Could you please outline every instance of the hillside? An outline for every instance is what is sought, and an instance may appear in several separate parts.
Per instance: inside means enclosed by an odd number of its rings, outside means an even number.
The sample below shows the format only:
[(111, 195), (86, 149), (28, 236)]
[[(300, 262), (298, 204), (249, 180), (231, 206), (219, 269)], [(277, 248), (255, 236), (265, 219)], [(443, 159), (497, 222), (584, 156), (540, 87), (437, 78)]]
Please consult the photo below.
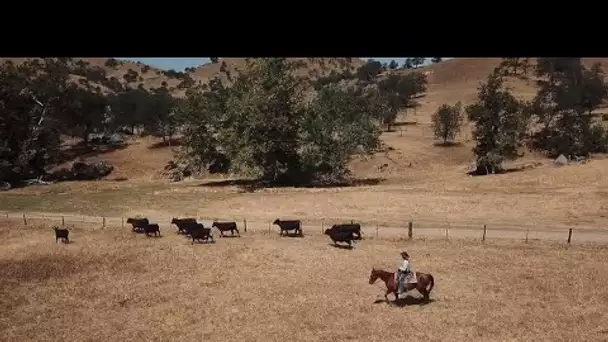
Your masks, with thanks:
[[(411, 178), (419, 171), (424, 178), (424, 173), (433, 170), (443, 170), (447, 168), (466, 169), (471, 162), (473, 157), (471, 150), (472, 146), (469, 129), (464, 129), (458, 139), (462, 146), (448, 150), (433, 146), (434, 141), (430, 127), (431, 115), (441, 105), (445, 103), (452, 104), (458, 101), (468, 104), (476, 99), (479, 83), (485, 81), (488, 75), (501, 61), (497, 58), (458, 58), (416, 69), (414, 70), (427, 74), (428, 89), (425, 95), (418, 100), (419, 108), (401, 113), (396, 131), (384, 133), (382, 139), (394, 149), (386, 154), (376, 155), (369, 159), (353, 161), (352, 166), (357, 176), (366, 177), (388, 177), (396, 182), (404, 177)], [(135, 139), (128, 148), (85, 159), (105, 159), (117, 166), (113, 177), (120, 178), (124, 177), (149, 180), (158, 178), (159, 174), (166, 162), (172, 158), (172, 147), (152, 148), (159, 140), (154, 138)], [(508, 86), (512, 88), (516, 96), (529, 99), (535, 95), (536, 87), (532, 81), (515, 78), (508, 78)], [(196, 80), (202, 83), (219, 74), (222, 60), (216, 64), (208, 63), (197, 68), (191, 73)], [(325, 73), (337, 67), (335, 63), (322, 65), (301, 59), (307, 63), (307, 68), (301, 69), (300, 74), (308, 73), (315, 69)], [(111, 74), (118, 75), (125, 70), (145, 67), (143, 64), (125, 62)], [(164, 75), (151, 76), (160, 70), (150, 69), (145, 80), (151, 82), (159, 82), (168, 78)], [(245, 59), (225, 59), (230, 70), (244, 66)], [(599, 62), (608, 67), (608, 59), (583, 59), (587, 66)], [(88, 59), (91, 63), (107, 69), (103, 59)], [(525, 163), (541, 156), (529, 153), (519, 163)], [(142, 155), (148, 155), (143, 170), (137, 166)], [(363, 61), (353, 58), (354, 65), (361, 65)], [(413, 70), (396, 70), (397, 73), (407, 73)], [(150, 87), (156, 83), (148, 83)]]
[[(501, 62), (501, 58), (455, 58), (413, 70), (427, 74), (428, 86), (427, 94), (420, 102), (421, 106), (417, 110), (417, 118), (419, 123), (430, 123), (430, 116), (442, 103), (453, 104), (460, 100), (463, 104), (471, 104), (476, 98), (480, 82), (485, 82), (487, 77)], [(509, 78), (507, 84), (512, 90), (515, 96), (526, 99), (531, 99), (536, 93), (536, 86), (532, 80), (524, 80), (516, 78)], [(600, 63), (604, 70), (608, 72), (608, 58), (583, 58), (583, 62), (586, 67), (590, 67), (595, 63)], [(401, 69), (396, 73), (408, 73), (413, 71)], [(535, 59), (530, 59), (531, 66), (535, 66)]]
[[(75, 58), (73, 63), (77, 65), (81, 61), (87, 63), (90, 67), (99, 68), (105, 72), (107, 78), (115, 78), (122, 84), (128, 84), (124, 76), (131, 71), (135, 72), (135, 81), (130, 83), (131, 87), (137, 86), (141, 84), (144, 88), (148, 89), (161, 87), (165, 83), (175, 96), (183, 96), (186, 92), (178, 86), (183, 80), (181, 74), (188, 74), (196, 84), (205, 84), (216, 75), (225, 80), (226, 76), (222, 71), (225, 62), (225, 69), (234, 74), (238, 68), (244, 67), (247, 59), (241, 58), (221, 58), (218, 63), (207, 63), (183, 72), (174, 73), (156, 68), (143, 63), (125, 60), (114, 60), (114, 64), (109, 64), (107, 58)], [(361, 59), (353, 58), (349, 60), (334, 58), (317, 58), (312, 61), (306, 58), (294, 58), (292, 60), (302, 61), (306, 65), (298, 70), (297, 75), (325, 75), (334, 70), (341, 70), (343, 65), (351, 65), (352, 71), (365, 63)], [(10, 60), (17, 64), (35, 58), (0, 58), (0, 62)], [(74, 74), (73, 78), (82, 78)]]
[[(450, 147), (436, 146), (430, 126), (430, 116), (440, 104), (461, 101), (466, 104), (475, 100), (478, 86), (500, 61), (500, 59), (455, 59), (416, 69), (427, 74), (429, 83), (426, 95), (419, 99), (420, 107), (403, 114), (394, 132), (383, 133), (381, 138), (392, 150), (367, 158), (352, 160), (353, 177), (360, 180), (361, 187), (327, 190), (269, 189), (246, 195), (235, 186), (219, 186), (217, 177), (171, 184), (159, 178), (166, 161), (172, 159), (172, 147), (154, 147), (160, 140), (156, 138), (132, 139), (126, 149), (86, 156), (85, 160), (106, 160), (115, 166), (115, 171), (107, 178), (127, 180), (120, 182), (69, 182), (43, 187), (32, 187), (10, 191), (2, 209), (31, 208), (36, 210), (97, 213), (168, 215), (186, 214), (215, 215), (227, 218), (245, 215), (260, 218), (268, 216), (297, 216), (312, 220), (320, 217), (349, 218), (371, 221), (380, 220), (406, 220), (412, 216), (460, 220), (493, 220), (526, 221), (531, 217), (540, 224), (551, 223), (604, 224), (608, 216), (606, 170), (608, 170), (608, 159), (597, 158), (586, 164), (556, 168), (551, 160), (539, 154), (527, 151), (523, 158), (507, 163), (507, 168), (524, 171), (480, 178), (467, 176), (466, 172), (473, 161), (470, 131), (465, 129), (457, 139), (458, 145)], [(509, 83), (517, 96), (530, 98), (536, 91), (532, 82), (512, 78)], [(202, 66), (193, 72), (201, 81), (219, 72), (218, 64)], [(56, 195), (70, 193), (70, 202), (56, 201)], [(597, 61), (608, 67), (608, 60), (584, 60), (587, 65)], [(244, 61), (236, 59), (230, 66), (235, 67)], [(217, 185), (201, 186), (210, 182)], [(140, 190), (120, 190), (136, 188)]]

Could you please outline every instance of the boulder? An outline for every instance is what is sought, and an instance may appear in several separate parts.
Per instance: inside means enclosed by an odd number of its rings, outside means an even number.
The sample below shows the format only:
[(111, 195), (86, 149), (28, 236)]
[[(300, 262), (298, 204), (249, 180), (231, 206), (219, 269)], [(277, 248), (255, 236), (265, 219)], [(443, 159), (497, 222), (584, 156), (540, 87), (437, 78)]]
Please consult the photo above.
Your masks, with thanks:
[(569, 162), (567, 158), (562, 154), (561, 153), (559, 157), (555, 159), (554, 163), (559, 166), (567, 165)]

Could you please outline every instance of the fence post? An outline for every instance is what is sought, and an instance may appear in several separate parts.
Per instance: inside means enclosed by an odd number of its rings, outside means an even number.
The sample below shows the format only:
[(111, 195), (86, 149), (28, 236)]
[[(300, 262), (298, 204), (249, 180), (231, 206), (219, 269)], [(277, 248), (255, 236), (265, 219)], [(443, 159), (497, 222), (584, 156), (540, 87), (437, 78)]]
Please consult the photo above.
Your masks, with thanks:
[(26, 216), (27, 215), (23, 214), (23, 221), (25, 226), (27, 226), (27, 221)]
[(529, 228), (526, 230), (525, 243), (527, 244), (528, 242)]
[(413, 235), (413, 223), (410, 221), (408, 224), (408, 238), (411, 239), (412, 239)]
[(62, 218), (62, 227), (65, 227), (65, 219), (63, 215)]
[(376, 238), (379, 238), (379, 224), (376, 224)]
[(569, 246), (571, 243), (572, 234), (573, 230), (572, 228), (569, 228), (568, 237), (568, 239), (567, 242)]
[(271, 223), (272, 222), (268, 221), (268, 232), (269, 236), (271, 232)]
[(121, 228), (125, 229), (124, 228), (124, 217), (121, 217)]
[(484, 224), (483, 231), (482, 242), (485, 242), (486, 236), (487, 228), (486, 224)]
[(244, 232), (247, 232), (247, 223), (246, 219), (243, 219), (244, 228)]
[(105, 227), (106, 225), (106, 219), (104, 215), (102, 218), (102, 227)]
[(450, 226), (446, 227), (445, 232), (446, 239), (449, 239), (449, 227)]

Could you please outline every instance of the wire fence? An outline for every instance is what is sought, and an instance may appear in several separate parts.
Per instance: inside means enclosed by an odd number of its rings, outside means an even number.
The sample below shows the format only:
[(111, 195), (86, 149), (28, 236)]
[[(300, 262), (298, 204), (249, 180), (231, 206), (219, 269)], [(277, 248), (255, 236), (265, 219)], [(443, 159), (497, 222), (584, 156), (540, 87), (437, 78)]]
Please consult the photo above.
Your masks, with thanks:
[[(474, 238), (484, 241), (497, 238), (518, 239), (526, 242), (536, 240), (563, 241), (568, 244), (575, 242), (585, 242), (608, 243), (608, 229), (599, 227), (581, 226), (568, 227), (555, 225), (541, 228), (537, 225), (524, 223), (515, 225), (502, 222), (490, 222), (486, 223), (470, 221), (466, 222), (457, 222), (435, 221), (427, 219), (421, 219), (389, 225), (385, 223), (366, 223), (352, 220), (319, 219), (315, 220), (302, 220), (302, 230), (304, 235), (320, 235), (334, 224), (355, 222), (361, 224), (363, 238), (380, 239), (384, 238), (391, 239), (400, 238), (409, 239), (422, 237), (463, 238)], [(40, 226), (66, 226), (70, 227), (85, 226), (90, 228), (113, 229), (130, 229), (131, 225), (127, 223), (127, 217), (103, 216), (93, 216), (69, 214), (0, 212), (0, 217), (15, 227)], [(274, 220), (249, 219), (245, 218), (235, 219), (225, 219), (195, 216), (206, 228), (211, 226), (214, 221), (235, 221), (241, 233), (260, 234), (279, 234), (279, 228), (272, 224)], [(151, 223), (158, 223), (162, 230), (176, 231), (177, 227), (170, 224), (172, 217), (147, 216)]]

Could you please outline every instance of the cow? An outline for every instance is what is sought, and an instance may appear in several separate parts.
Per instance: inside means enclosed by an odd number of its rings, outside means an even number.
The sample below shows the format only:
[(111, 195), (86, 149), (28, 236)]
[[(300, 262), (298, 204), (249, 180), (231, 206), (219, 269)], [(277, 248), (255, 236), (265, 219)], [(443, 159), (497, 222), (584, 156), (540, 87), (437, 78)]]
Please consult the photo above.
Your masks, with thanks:
[(239, 236), (240, 238), (240, 233), (237, 227), (237, 226), (236, 222), (220, 222), (214, 221), (212, 225), (212, 227), (213, 227), (217, 228), (220, 232), (220, 236), (224, 238), (224, 232), (229, 231), (230, 231), (232, 236), (234, 236), (235, 231), (238, 237)]
[(56, 240), (56, 244), (60, 239), (65, 243), (69, 243), (69, 233), (68, 229), (61, 229), (57, 226), (54, 226), (53, 228), (55, 232)]
[(144, 227), (150, 223), (148, 219), (146, 218), (128, 218), (126, 222), (132, 225), (132, 231), (135, 232), (139, 233), (143, 232)]
[(352, 247), (352, 241), (355, 240), (354, 233), (349, 231), (337, 231), (333, 230), (330, 228), (331, 229), (326, 229), (324, 232), (325, 235), (328, 235), (333, 242), (335, 247), (336, 245), (337, 247), (337, 242), (344, 242), (348, 243), (349, 247)]
[(352, 223), (348, 224), (336, 224), (332, 225), (330, 229), (331, 231), (342, 232), (352, 232), (357, 240), (361, 240), (362, 238), (361, 225), (357, 223)]
[(294, 230), (296, 234), (303, 235), (302, 229), (301, 226), (301, 221), (299, 220), (284, 220), (276, 219), (273, 223), (274, 225), (278, 225), (280, 229), (280, 236), (283, 236), (284, 231), (288, 233), (290, 230)]
[(194, 226), (189, 227), (190, 231), (190, 236), (192, 240), (192, 244), (194, 244), (195, 240), (209, 242), (209, 241), (213, 241), (214, 242), (213, 236), (211, 232), (211, 228), (206, 228), (201, 224), (199, 223)]
[(143, 230), (146, 236), (149, 237), (153, 234), (156, 236), (160, 236), (160, 232), (159, 225), (157, 224), (148, 224), (143, 227)]
[(178, 228), (177, 234), (187, 234), (188, 232), (188, 227), (197, 224), (197, 222), (195, 218), (184, 218), (180, 219), (176, 218), (171, 219), (171, 224), (175, 224)]

